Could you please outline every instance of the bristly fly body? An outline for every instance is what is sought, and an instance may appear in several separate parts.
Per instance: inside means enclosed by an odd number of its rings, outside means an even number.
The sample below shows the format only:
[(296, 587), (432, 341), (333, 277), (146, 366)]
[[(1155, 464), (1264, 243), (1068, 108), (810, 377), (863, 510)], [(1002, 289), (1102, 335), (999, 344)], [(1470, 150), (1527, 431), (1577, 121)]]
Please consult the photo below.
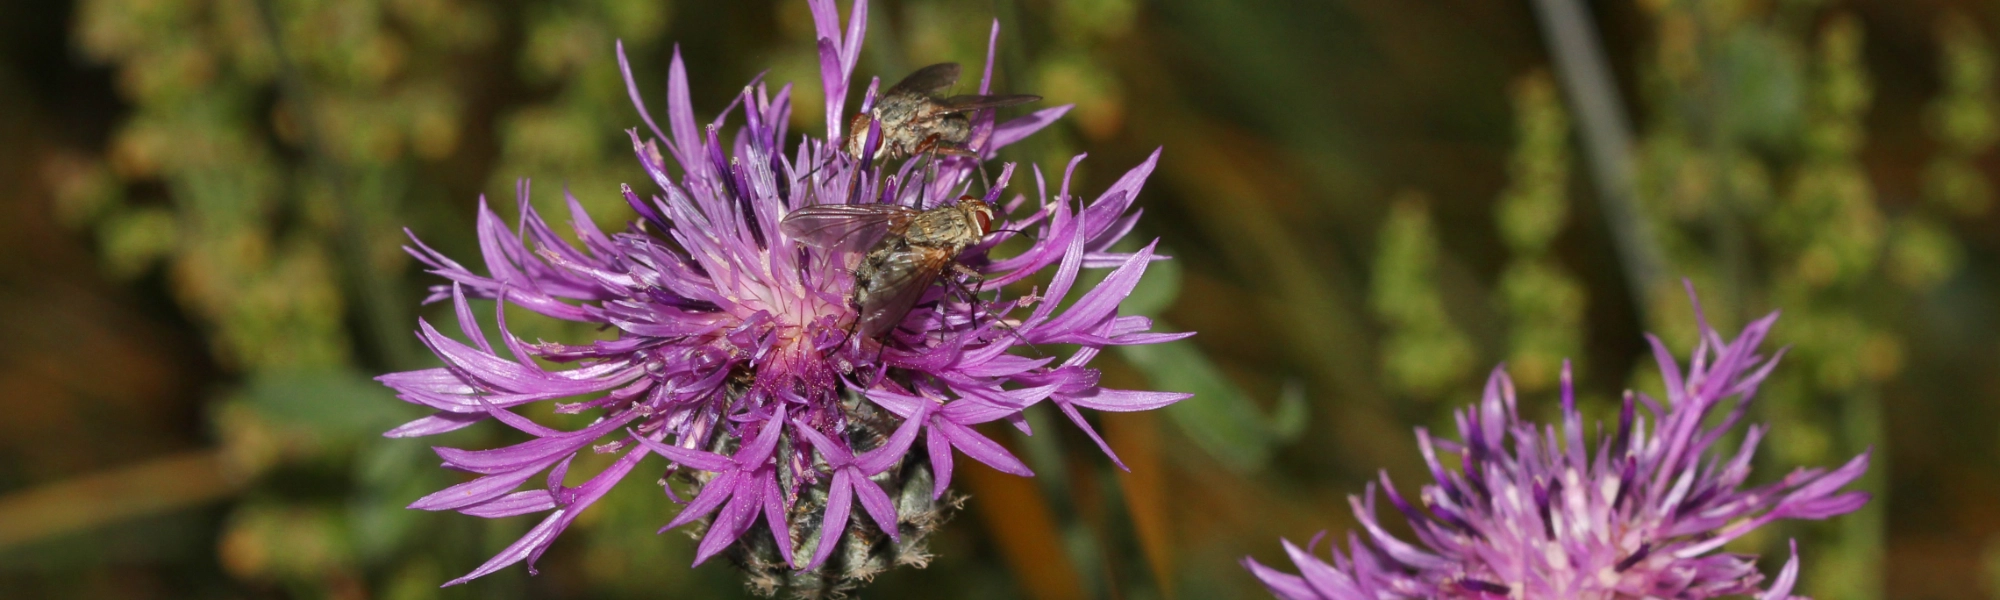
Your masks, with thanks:
[(862, 156), (871, 123), (879, 124), (881, 139), (873, 159), (889, 160), (931, 152), (951, 156), (975, 156), (965, 145), (970, 135), (970, 122), (967, 113), (981, 109), (1003, 107), (1039, 101), (1039, 96), (1026, 94), (1004, 95), (960, 95), (943, 98), (938, 97), (958, 81), (962, 70), (958, 63), (938, 63), (919, 69), (888, 89), (869, 111), (857, 114), (850, 127), (848, 154), (858, 158)]
[(992, 206), (972, 196), (963, 196), (957, 203), (924, 210), (893, 204), (822, 204), (805, 207), (784, 217), (780, 228), (786, 236), (811, 246), (837, 251), (866, 251), (853, 272), (855, 278), (851, 301), (857, 312), (855, 328), (864, 337), (878, 340), (893, 331), (947, 267), (953, 267), (959, 254), (988, 235), (994, 216)]

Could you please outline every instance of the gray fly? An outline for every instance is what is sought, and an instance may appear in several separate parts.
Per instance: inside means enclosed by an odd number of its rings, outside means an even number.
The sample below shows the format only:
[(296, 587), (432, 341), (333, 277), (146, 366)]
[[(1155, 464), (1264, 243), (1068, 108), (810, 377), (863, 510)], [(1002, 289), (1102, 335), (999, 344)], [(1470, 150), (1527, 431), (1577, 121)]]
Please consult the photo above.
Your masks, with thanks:
[(873, 159), (889, 160), (932, 152), (950, 156), (976, 156), (965, 145), (970, 135), (970, 121), (967, 114), (974, 110), (1012, 106), (1041, 100), (1040, 96), (1024, 94), (987, 96), (975, 95), (940, 96), (960, 79), (961, 69), (958, 63), (939, 63), (919, 69), (888, 89), (876, 102), (872, 110), (856, 115), (850, 129), (848, 153), (861, 158), (871, 123), (880, 124), (881, 140)]
[(856, 331), (867, 338), (879, 339), (895, 329), (931, 285), (951, 266), (976, 277), (977, 273), (955, 263), (960, 253), (990, 233), (994, 212), (990, 205), (972, 196), (964, 196), (955, 204), (924, 210), (893, 204), (824, 204), (809, 206), (788, 214), (781, 223), (781, 231), (788, 237), (811, 246), (840, 252), (866, 250), (861, 261), (853, 270), (854, 282), (851, 302), (857, 311)]

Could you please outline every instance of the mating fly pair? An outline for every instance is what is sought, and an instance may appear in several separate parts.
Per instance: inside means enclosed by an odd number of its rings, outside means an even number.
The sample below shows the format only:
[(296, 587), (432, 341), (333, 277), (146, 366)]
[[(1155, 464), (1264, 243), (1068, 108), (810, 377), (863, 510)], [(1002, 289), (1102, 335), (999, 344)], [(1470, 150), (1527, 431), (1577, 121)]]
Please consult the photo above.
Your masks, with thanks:
[[(895, 328), (948, 267), (974, 280), (979, 273), (957, 262), (957, 256), (992, 232), (993, 207), (973, 196), (964, 196), (955, 204), (923, 210), (887, 203), (822, 204), (805, 207), (786, 216), (780, 227), (789, 238), (837, 253), (866, 251), (852, 271), (855, 277), (851, 302), (857, 311), (855, 328), (864, 338), (882, 339)], [(944, 98), (938, 97), (958, 81), (962, 72), (958, 63), (940, 63), (921, 68), (888, 89), (870, 110), (857, 114), (850, 128), (848, 154), (862, 159), (871, 127), (879, 131), (878, 146), (871, 159), (886, 160), (928, 154), (978, 158), (978, 153), (966, 146), (971, 132), (969, 112), (1015, 105), (1041, 100), (1035, 95), (961, 95)]]
[(981, 274), (957, 262), (958, 255), (990, 233), (995, 211), (985, 201), (966, 195), (955, 204), (924, 210), (888, 203), (812, 205), (788, 214), (781, 223), (781, 230), (791, 239), (838, 254), (866, 250), (853, 270), (854, 280), (851, 302), (857, 311), (855, 330), (866, 338), (881, 339), (895, 329), (947, 267), (976, 280)]

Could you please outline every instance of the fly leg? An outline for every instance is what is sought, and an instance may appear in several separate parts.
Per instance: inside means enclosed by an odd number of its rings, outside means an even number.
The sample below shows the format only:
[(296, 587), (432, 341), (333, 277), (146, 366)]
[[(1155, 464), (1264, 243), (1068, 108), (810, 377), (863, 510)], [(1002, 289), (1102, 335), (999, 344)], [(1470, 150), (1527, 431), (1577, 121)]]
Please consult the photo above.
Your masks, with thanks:
[(985, 281), (984, 275), (979, 271), (961, 263), (954, 261), (950, 264), (955, 273), (963, 277), (972, 281), (973, 285), (969, 287), (962, 287), (960, 288), (973, 296), (969, 300), (976, 300), (976, 295), (980, 287), (982, 287)]
[(933, 134), (926, 137), (916, 145), (911, 154), (924, 156), (924, 167), (920, 172), (922, 176), (922, 184), (918, 186), (919, 208), (926, 208), (921, 205), (922, 195), (930, 183), (930, 179), (933, 173), (937, 168), (937, 155), (943, 147), (938, 134)]
[(979, 314), (984, 312), (996, 322), (996, 328), (1006, 331), (1037, 354), (1041, 354), (1038, 348), (997, 315), (979, 309), (979, 291), (985, 282), (985, 276), (977, 270), (955, 261), (952, 266), (955, 273), (964, 279), (951, 278), (952, 285), (967, 297), (969, 316), (972, 326), (976, 328)]
[(914, 153), (929, 153), (931, 162), (935, 163), (938, 155), (971, 159), (976, 164), (981, 155), (969, 148), (954, 142), (945, 141), (940, 134), (931, 134), (916, 146)]
[[(984, 281), (983, 274), (961, 263), (955, 261), (951, 263), (952, 271), (959, 277), (946, 277), (952, 288), (960, 294), (967, 302), (969, 325), (976, 329), (978, 324), (979, 304), (978, 290)], [(972, 282), (969, 286), (968, 279)]]

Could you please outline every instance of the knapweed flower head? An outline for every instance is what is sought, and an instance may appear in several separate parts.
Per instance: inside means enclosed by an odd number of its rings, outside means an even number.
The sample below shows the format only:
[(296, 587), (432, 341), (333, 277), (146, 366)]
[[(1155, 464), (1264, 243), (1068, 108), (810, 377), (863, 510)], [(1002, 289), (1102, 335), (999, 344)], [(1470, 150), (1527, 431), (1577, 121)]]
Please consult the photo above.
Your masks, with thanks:
[[(1434, 482), (1421, 488), (1421, 509), (1404, 499), (1383, 474), (1380, 487), (1416, 533), (1415, 545), (1392, 536), (1376, 521), (1375, 486), (1349, 501), (1367, 536), (1349, 533), (1347, 553), (1333, 547), (1331, 564), (1314, 554), (1318, 537), (1304, 549), (1284, 540), (1283, 546), (1301, 573), (1295, 576), (1245, 558), (1244, 563), (1276, 596), (1290, 600), (1576, 598), (1711, 598), (1754, 594), (1761, 600), (1788, 599), (1799, 569), (1797, 549), (1768, 587), (1752, 556), (1717, 551), (1730, 542), (1776, 519), (1823, 519), (1857, 510), (1870, 499), (1866, 492), (1840, 491), (1868, 468), (1866, 451), (1836, 470), (1798, 469), (1774, 483), (1744, 489), (1753, 452), (1768, 428), (1752, 424), (1732, 454), (1714, 447), (1744, 419), (1758, 386), (1777, 364), (1783, 350), (1767, 358), (1756, 352), (1778, 316), (1774, 313), (1751, 324), (1733, 340), (1725, 340), (1702, 319), (1699, 342), (1685, 373), (1661, 341), (1648, 335), (1666, 385), (1666, 405), (1645, 394), (1626, 393), (1617, 427), (1606, 433), (1601, 424), (1587, 443), (1567, 364), (1562, 372), (1561, 427), (1534, 424), (1518, 418), (1514, 389), (1504, 372), (1495, 369), (1480, 403), (1455, 413), (1461, 441), (1436, 440), (1420, 427), (1416, 436)], [(1457, 469), (1447, 469), (1439, 452), (1458, 455)], [(1705, 423), (1719, 408), (1727, 411), (1711, 427)]]
[[(695, 564), (726, 553), (750, 571), (752, 588), (768, 593), (785, 586), (808, 595), (836, 592), (889, 566), (928, 560), (921, 543), (949, 507), (954, 450), (1005, 473), (1033, 475), (1025, 464), (972, 426), (1002, 419), (1026, 430), (1021, 411), (1046, 400), (1097, 440), (1080, 410), (1148, 410), (1183, 399), (1187, 394), (1105, 389), (1088, 363), (1107, 345), (1165, 343), (1191, 334), (1151, 332), (1148, 319), (1117, 312), (1156, 254), (1150, 244), (1135, 252), (1113, 251), (1140, 215), (1132, 205), (1158, 154), (1087, 202), (1070, 195), (1068, 172), (1052, 197), (1036, 169), (1037, 201), (1000, 195), (1015, 170), (1006, 164), (989, 189), (974, 189), (981, 161), (1059, 118), (1069, 107), (1050, 108), (998, 124), (991, 109), (972, 114), (966, 155), (917, 156), (893, 166), (845, 152), (844, 135), (864, 136), (864, 148), (879, 143), (880, 130), (842, 132), (844, 105), (864, 34), (867, 2), (856, 0), (843, 30), (833, 0), (812, 3), (826, 100), (827, 138), (803, 140), (789, 157), (784, 152), (792, 89), (753, 82), (709, 125), (698, 125), (678, 50), (669, 72), (666, 131), (654, 125), (626, 68), (627, 84), (647, 129), (629, 131), (636, 155), (658, 190), (622, 192), (639, 219), (618, 233), (602, 232), (571, 196), (568, 203), (577, 246), (565, 242), (533, 208), (522, 184), (518, 231), (482, 204), (477, 224), (484, 273), (415, 242), (410, 252), (450, 284), (434, 288), (430, 301), (452, 300), (465, 342), (420, 322), (419, 336), (446, 366), (382, 376), (401, 398), (437, 411), (388, 432), (389, 437), (429, 436), (491, 420), (527, 434), (529, 441), (493, 449), (435, 448), (447, 468), (477, 475), (410, 505), (490, 518), (547, 513), (526, 535), (452, 585), (540, 556), (576, 516), (655, 455), (664, 458), (662, 484), (678, 478), (695, 491), (660, 531), (690, 525), (699, 538)], [(945, 283), (931, 286), (896, 327), (878, 336), (855, 334), (853, 256), (788, 240), (779, 224), (788, 213), (813, 204), (893, 203), (926, 210), (968, 194), (999, 207), (992, 227), (1030, 234), (1028, 248), (1008, 258), (988, 254), (1009, 233), (992, 234), (958, 255)], [(573, 344), (518, 339), (498, 314), (500, 349), (489, 342), (467, 298), (490, 298), (554, 318), (601, 325), (612, 339)], [(565, 484), (573, 456), (587, 449), (619, 458), (574, 488)], [(592, 424), (572, 431), (546, 426), (526, 415), (551, 410), (596, 416)], [(1004, 298), (1002, 287), (1051, 270), (1046, 290)], [(1084, 268), (1111, 272), (1089, 290), (1077, 282)], [(996, 26), (979, 92), (990, 88)], [(1077, 349), (1065, 358), (1041, 355), (1058, 345)], [(742, 122), (729, 136), (723, 124), (740, 111)], [(879, 77), (864, 96), (863, 112), (876, 97)]]

